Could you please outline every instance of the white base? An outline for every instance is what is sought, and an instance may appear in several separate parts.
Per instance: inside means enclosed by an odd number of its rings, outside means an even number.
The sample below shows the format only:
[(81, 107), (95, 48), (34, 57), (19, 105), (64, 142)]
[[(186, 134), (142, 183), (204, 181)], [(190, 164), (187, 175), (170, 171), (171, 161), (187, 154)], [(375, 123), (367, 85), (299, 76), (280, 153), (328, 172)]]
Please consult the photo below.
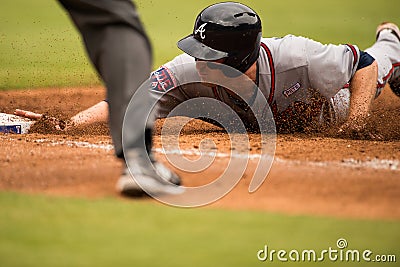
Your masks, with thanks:
[(10, 114), (2, 113), (0, 113), (0, 132), (2, 133), (27, 134), (30, 128), (30, 127), (36, 122), (29, 119), (14, 115)]

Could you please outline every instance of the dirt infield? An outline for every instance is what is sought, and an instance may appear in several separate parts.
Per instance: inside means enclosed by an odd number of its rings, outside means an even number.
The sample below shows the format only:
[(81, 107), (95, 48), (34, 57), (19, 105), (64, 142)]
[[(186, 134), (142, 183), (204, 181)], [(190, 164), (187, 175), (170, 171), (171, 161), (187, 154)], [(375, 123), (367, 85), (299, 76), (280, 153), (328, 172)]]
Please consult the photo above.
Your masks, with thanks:
[[(383, 94), (375, 102), (370, 127), (383, 135), (385, 141), (335, 139), (320, 135), (292, 134), (278, 135), (275, 159), (267, 179), (258, 191), (252, 194), (247, 191), (256, 162), (251, 159), (243, 179), (230, 194), (210, 206), (234, 209), (252, 209), (297, 214), (311, 214), (343, 217), (366, 218), (400, 219), (400, 119), (400, 98), (396, 98), (387, 87)], [(69, 133), (57, 134), (32, 134), (24, 135), (0, 134), (0, 190), (82, 197), (120, 197), (114, 189), (122, 165), (113, 155), (111, 143), (106, 124), (101, 124)], [(77, 88), (59, 89), (58, 88), (0, 92), (0, 112), (12, 113), (15, 108), (25, 109), (67, 117), (105, 98), (103, 88)], [(195, 120), (183, 130), (180, 139), (181, 150), (198, 152), (200, 141), (210, 137), (216, 144), (220, 155), (230, 151), (228, 136), (216, 127)], [(177, 170), (182, 175), (184, 185), (198, 185), (206, 182), (220, 173), (228, 159), (218, 156), (211, 167), (202, 173), (191, 174)], [(250, 135), (250, 154), (257, 155), (257, 135)], [(160, 135), (155, 135), (155, 148), (160, 149)], [(164, 161), (164, 155), (157, 152), (157, 157)], [(147, 199), (136, 199), (133, 201), (152, 201)], [(161, 121), (156, 125), (160, 129)]]

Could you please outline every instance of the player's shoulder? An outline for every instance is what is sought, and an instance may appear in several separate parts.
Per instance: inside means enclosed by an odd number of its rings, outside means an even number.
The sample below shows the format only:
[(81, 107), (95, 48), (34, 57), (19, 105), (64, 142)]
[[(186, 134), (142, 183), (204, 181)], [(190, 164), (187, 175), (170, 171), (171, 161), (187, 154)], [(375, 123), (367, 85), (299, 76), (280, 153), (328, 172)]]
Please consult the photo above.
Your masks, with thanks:
[(166, 63), (153, 72), (152, 71), (151, 78), (152, 90), (164, 92), (176, 87), (181, 86), (191, 81), (198, 81), (199, 79), (195, 66), (195, 59), (187, 54), (182, 54), (177, 56), (172, 60)]
[(188, 72), (193, 71), (193, 69), (195, 65), (195, 59), (187, 54), (183, 53), (175, 57), (175, 58), (159, 67), (156, 71), (165, 70), (166, 70), (171, 73), (172, 73), (176, 76), (180, 76)]
[(261, 43), (266, 45), (267, 46), (271, 49), (278, 48), (282, 46), (295, 46), (304, 43), (305, 43), (310, 39), (301, 36), (291, 35), (293, 34), (289, 34), (282, 37), (275, 37), (263, 38), (261, 39)]
[(278, 38), (262, 38), (262, 44), (264, 44), (260, 49), (260, 60), (259, 58), (260, 73), (265, 74), (269, 74), (271, 67), (271, 61), (274, 67), (275, 73), (285, 73), (291, 70), (307, 66), (306, 43), (302, 37), (298, 37), (294, 35), (288, 35)]
[(191, 56), (185, 53), (182, 53), (174, 58), (174, 59), (163, 65), (166, 67), (172, 69), (177, 67), (178, 66), (183, 66), (186, 64), (191, 64), (195, 62), (195, 59)]
[(278, 58), (282, 60), (289, 57), (302, 57), (305, 51), (306, 44), (308, 39), (303, 37), (292, 35), (285, 35), (287, 36), (280, 37), (262, 38), (261, 43), (261, 53), (271, 53), (274, 58)]

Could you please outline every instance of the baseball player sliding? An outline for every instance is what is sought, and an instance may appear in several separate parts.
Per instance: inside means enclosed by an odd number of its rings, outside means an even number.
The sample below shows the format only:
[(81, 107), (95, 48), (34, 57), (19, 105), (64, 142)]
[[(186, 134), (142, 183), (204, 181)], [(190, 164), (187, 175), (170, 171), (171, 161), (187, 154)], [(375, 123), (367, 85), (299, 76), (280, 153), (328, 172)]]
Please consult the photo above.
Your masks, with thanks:
[[(163, 94), (159, 102), (158, 118), (166, 117), (173, 108), (189, 99), (200, 97), (209, 97), (218, 99), (234, 109), (247, 127), (251, 129), (254, 123), (252, 116), (248, 114), (246, 104), (228, 89), (206, 83), (179, 84), (190, 75), (196, 76), (202, 80), (207, 80), (208, 76), (215, 74), (231, 75), (218, 68), (219, 64), (227, 65), (239, 71), (253, 80), (267, 100), (275, 119), (278, 132), (287, 130), (300, 131), (310, 127), (338, 127), (337, 133), (342, 136), (353, 137), (371, 136), (365, 128), (366, 119), (369, 115), (373, 99), (379, 96), (384, 86), (388, 82), (393, 92), (400, 96), (400, 30), (395, 24), (387, 22), (381, 24), (376, 28), (376, 44), (362, 52), (356, 45), (325, 45), (307, 38), (290, 35), (280, 38), (262, 38), (261, 20), (256, 12), (243, 4), (231, 2), (225, 2), (212, 5), (204, 9), (196, 18), (193, 33), (178, 42), (178, 47), (185, 52), (159, 68), (151, 74), (152, 83), (150, 90), (156, 96)], [(107, 102), (103, 101), (73, 117), (68, 127), (107, 119)], [(15, 114), (31, 118), (39, 118), (41, 114), (33, 114), (26, 111), (16, 110)], [(195, 68), (186, 67), (195, 64)], [(93, 112), (99, 115), (93, 117)]]

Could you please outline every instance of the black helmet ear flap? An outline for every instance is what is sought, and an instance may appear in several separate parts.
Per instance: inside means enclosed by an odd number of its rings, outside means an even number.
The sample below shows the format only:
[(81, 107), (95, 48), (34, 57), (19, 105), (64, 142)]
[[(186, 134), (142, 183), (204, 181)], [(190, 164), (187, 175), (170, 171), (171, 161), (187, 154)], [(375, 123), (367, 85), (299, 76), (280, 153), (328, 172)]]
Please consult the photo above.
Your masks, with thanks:
[(245, 72), (256, 62), (259, 56), (260, 47), (261, 39), (261, 33), (260, 31), (259, 36), (256, 40), (254, 48), (254, 50), (249, 52), (240, 54), (236, 57), (227, 57), (224, 63), (225, 64), (230, 66), (244, 73)]
[(225, 64), (244, 72), (258, 59), (261, 39), (261, 21), (257, 13), (248, 7), (242, 4), (233, 2), (224, 2), (212, 5), (206, 8), (197, 16), (194, 28), (193, 33), (179, 41), (177, 45), (183, 51), (193, 57), (204, 60), (216, 60), (226, 58)]

